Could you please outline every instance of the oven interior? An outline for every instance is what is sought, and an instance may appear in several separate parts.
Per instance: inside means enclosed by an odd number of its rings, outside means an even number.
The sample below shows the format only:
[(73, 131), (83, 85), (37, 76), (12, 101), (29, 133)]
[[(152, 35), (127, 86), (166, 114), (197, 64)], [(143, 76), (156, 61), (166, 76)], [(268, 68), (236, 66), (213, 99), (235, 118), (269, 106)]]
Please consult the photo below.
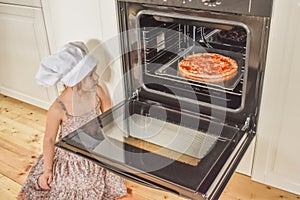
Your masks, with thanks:
[[(244, 95), (246, 85), (248, 52), (250, 40), (250, 32), (245, 24), (223, 20), (215, 20), (198, 17), (194, 19), (186, 19), (166, 16), (161, 13), (147, 13), (141, 12), (137, 14), (137, 25), (139, 28), (139, 38), (138, 45), (135, 44), (131, 45), (131, 58), (133, 66), (141, 66), (140, 74), (137, 78), (142, 77), (143, 89), (155, 92), (159, 91), (162, 94), (169, 94), (172, 96), (188, 98), (192, 103), (215, 107), (233, 111), (243, 109)], [(237, 62), (238, 66), (237, 74), (232, 78), (226, 81), (210, 82), (196, 80), (185, 78), (178, 73), (178, 63), (184, 58), (190, 55), (207, 52), (210, 53), (215, 53), (232, 58)], [(138, 55), (135, 59), (133, 55)]]

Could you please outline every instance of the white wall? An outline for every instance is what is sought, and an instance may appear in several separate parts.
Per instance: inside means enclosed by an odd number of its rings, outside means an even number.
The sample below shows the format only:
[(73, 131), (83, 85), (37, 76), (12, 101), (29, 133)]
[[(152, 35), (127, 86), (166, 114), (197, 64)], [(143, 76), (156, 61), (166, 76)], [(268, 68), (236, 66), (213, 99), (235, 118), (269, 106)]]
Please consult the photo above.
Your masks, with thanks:
[(101, 78), (100, 82), (108, 91), (113, 100), (113, 104), (116, 104), (122, 100), (124, 95), (123, 90), (121, 66), (119, 60), (115, 60), (119, 57), (119, 50), (117, 32), (118, 33), (115, 6), (115, 1), (99, 0), (42, 0), (42, 2), (51, 53), (55, 52), (68, 42), (78, 40), (85, 42), (90, 50), (91, 50), (101, 43), (101, 50), (94, 51), (94, 53), (102, 53), (96, 56), (99, 58), (98, 72), (99, 72)]
[(101, 38), (101, 21), (99, 13), (100, 3), (98, 0), (90, 0), (86, 1), (82, 0), (42, 0), (42, 4), (44, 13), (50, 46), (51, 51), (52, 53), (60, 48), (69, 41), (80, 40), (86, 42), (90, 39), (95, 38)]
[[(104, 43), (104, 48), (107, 54), (106, 59), (110, 59), (108, 61), (109, 65), (103, 65), (108, 67), (103, 68), (98, 72), (103, 75), (103, 79), (108, 87), (113, 100), (115, 104), (119, 102), (124, 99), (124, 85), (123, 75), (120, 58), (121, 54), (120, 53), (118, 26), (116, 6), (115, 0), (99, 0), (100, 4), (100, 17), (102, 22), (101, 25), (101, 31), (102, 35), (101, 37), (103, 45)], [(110, 81), (108, 80), (110, 75)]]

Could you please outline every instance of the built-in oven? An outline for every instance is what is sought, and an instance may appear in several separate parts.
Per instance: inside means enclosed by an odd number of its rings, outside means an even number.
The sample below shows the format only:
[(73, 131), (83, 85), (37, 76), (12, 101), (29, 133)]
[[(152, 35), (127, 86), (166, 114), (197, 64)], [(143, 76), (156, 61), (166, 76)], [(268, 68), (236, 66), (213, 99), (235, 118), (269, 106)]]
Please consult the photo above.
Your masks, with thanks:
[[(126, 99), (114, 107), (67, 136), (57, 143), (57, 146), (85, 157), (112, 171), (129, 179), (157, 188), (170, 191), (192, 199), (217, 199), (243, 156), (255, 134), (256, 130), (264, 71), (272, 4), (272, 0), (116, 0), (119, 23), (122, 63)], [(206, 53), (213, 55), (219, 55), (235, 60), (237, 67), (235, 73), (228, 76), (208, 76), (204, 79), (187, 77), (180, 73), (180, 62), (191, 55), (201, 55)]]

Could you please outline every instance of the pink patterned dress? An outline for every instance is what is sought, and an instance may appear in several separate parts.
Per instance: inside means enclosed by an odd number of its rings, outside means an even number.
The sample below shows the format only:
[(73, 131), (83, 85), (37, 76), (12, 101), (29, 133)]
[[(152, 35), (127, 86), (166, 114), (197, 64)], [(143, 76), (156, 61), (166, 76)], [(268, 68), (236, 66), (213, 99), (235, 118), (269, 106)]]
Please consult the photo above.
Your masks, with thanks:
[[(36, 164), (32, 168), (19, 194), (18, 199), (35, 200), (47, 199), (60, 200), (101, 200), (99, 199), (107, 200), (111, 200), (122, 196), (126, 194), (126, 187), (122, 178), (108, 171), (88, 160), (58, 148), (55, 148), (55, 152), (53, 166), (53, 182), (50, 184), (51, 190), (44, 190), (40, 188), (37, 182), (38, 178), (43, 172), (43, 163), (44, 165), (42, 154), (39, 158)], [(94, 111), (82, 116), (73, 116), (68, 113), (63, 103), (58, 98), (57, 101), (62, 107), (65, 112), (67, 117), (66, 121), (62, 122), (59, 134), (59, 139), (67, 135), (76, 129), (83, 125), (97, 116), (97, 109), (100, 113), (100, 101)]]

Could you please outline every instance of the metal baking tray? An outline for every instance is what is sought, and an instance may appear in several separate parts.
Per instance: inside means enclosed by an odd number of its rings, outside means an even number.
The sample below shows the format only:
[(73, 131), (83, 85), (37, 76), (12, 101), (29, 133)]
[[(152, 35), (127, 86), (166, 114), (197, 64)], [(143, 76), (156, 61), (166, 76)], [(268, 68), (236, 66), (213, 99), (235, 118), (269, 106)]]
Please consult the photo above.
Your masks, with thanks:
[[(201, 46), (193, 46), (189, 48), (182, 51), (173, 59), (164, 65), (163, 65), (154, 72), (156, 75), (163, 76), (175, 79), (184, 81), (188, 81), (190, 84), (198, 86), (200, 84), (202, 84), (219, 87), (223, 89), (230, 90), (232, 91), (235, 88), (242, 78), (244, 74), (245, 70), (245, 55), (240, 53), (236, 53), (223, 50), (218, 50), (209, 48), (205, 48)], [(238, 71), (236, 76), (229, 80), (222, 82), (215, 83), (203, 82), (186, 78), (181, 76), (178, 71), (178, 65), (181, 60), (185, 57), (195, 54), (200, 53), (207, 53), (205, 52), (212, 53), (217, 53), (225, 56), (230, 57), (236, 61), (238, 65)]]

